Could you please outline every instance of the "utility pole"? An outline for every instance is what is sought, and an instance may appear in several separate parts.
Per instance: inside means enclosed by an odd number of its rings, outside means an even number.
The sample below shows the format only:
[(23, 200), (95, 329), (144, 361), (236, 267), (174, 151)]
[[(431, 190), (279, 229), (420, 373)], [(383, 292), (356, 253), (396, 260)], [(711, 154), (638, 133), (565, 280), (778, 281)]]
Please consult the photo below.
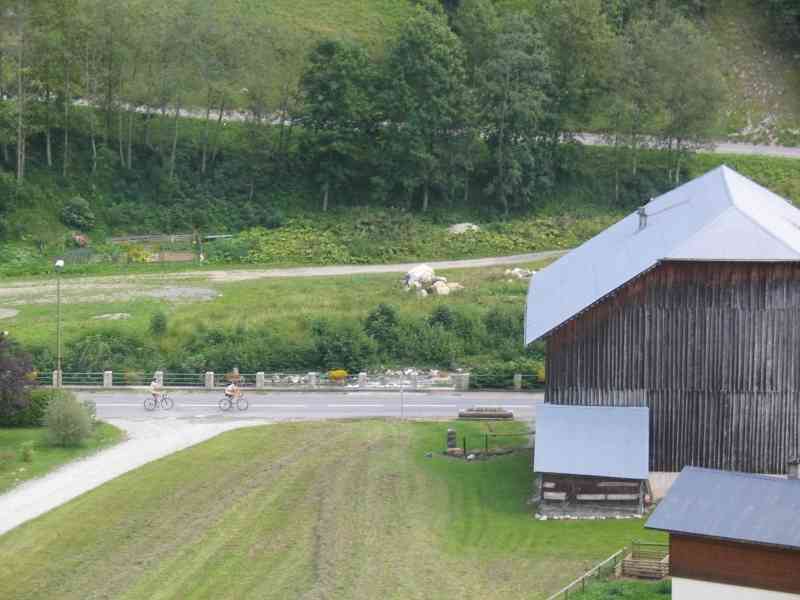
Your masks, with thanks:
[(65, 264), (63, 259), (58, 259), (55, 263), (55, 267), (57, 283), (57, 378), (57, 382), (54, 382), (54, 387), (62, 388), (62, 338), (61, 315), (61, 296), (60, 285), (61, 273)]

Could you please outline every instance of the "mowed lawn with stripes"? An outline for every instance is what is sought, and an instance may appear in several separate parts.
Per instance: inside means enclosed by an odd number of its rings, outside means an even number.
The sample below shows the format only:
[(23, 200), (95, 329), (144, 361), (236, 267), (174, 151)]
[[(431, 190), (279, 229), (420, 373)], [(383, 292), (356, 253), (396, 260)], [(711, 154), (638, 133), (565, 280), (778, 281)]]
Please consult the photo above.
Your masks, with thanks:
[(393, 420), (354, 420), (322, 423), (289, 423), (239, 430), (142, 467), (0, 537), (0, 598), (29, 599), (49, 598), (204, 599), (259, 599), (494, 598), (543, 598), (634, 538), (661, 538), (644, 532), (642, 520), (542, 522), (533, 519), (529, 501), (532, 477), (528, 450), (484, 461), (468, 462), (442, 456), (446, 429), (452, 426), (471, 437), (468, 445), (480, 448), (485, 431), (525, 431), (525, 423), (404, 422)]

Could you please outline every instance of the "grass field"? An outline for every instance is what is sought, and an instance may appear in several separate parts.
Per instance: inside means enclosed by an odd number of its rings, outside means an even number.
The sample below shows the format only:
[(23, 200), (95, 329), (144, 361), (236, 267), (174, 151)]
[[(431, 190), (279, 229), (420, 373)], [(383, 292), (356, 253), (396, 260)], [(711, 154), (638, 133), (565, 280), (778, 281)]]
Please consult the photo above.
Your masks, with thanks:
[[(308, 338), (312, 320), (324, 317), (336, 321), (352, 318), (361, 319), (381, 302), (392, 304), (409, 317), (427, 315), (438, 303), (460, 307), (480, 313), (493, 306), (506, 305), (521, 309), (527, 290), (527, 281), (508, 281), (503, 274), (507, 267), (440, 271), (452, 281), (461, 282), (466, 288), (463, 292), (441, 299), (433, 297), (419, 299), (412, 293), (404, 293), (400, 282), (402, 274), (273, 279), (238, 280), (231, 274), (231, 283), (210, 282), (199, 277), (178, 280), (170, 275), (154, 277), (143, 273), (125, 279), (105, 278), (65, 280), (64, 303), (62, 307), (63, 333), (66, 341), (90, 331), (113, 331), (138, 335), (147, 330), (151, 316), (158, 311), (165, 311), (169, 323), (167, 334), (157, 342), (164, 352), (172, 351), (189, 336), (204, 328), (246, 328), (265, 327), (278, 336), (289, 340)], [(3, 320), (2, 324), (20, 343), (52, 347), (56, 328), (55, 292), (48, 287), (46, 292), (9, 298), (3, 306), (13, 307), (20, 312), (16, 317)], [(210, 288), (222, 294), (211, 301), (175, 302), (138, 296), (143, 290), (164, 288), (171, 286)], [(109, 294), (108, 285), (117, 285), (129, 292), (129, 299), (103, 302), (102, 297)], [(131, 318), (112, 322), (92, 319), (99, 315), (127, 312)], [(542, 269), (546, 261), (522, 266)], [(47, 280), (37, 279), (34, 286), (47, 284)], [(71, 283), (77, 286), (74, 290), (65, 286)]]
[[(531, 484), (529, 452), (472, 463), (440, 456), (448, 423), (371, 420), (277, 425), (237, 431), (138, 469), (0, 538), (0, 597), (20, 600), (38, 598), (215, 599), (230, 598), (432, 599), (461, 597), (542, 598), (634, 538), (662, 539), (642, 529), (642, 521), (539, 522), (532, 518), (527, 501)], [(488, 424), (455, 423), (461, 433), (480, 433)], [(502, 428), (525, 428), (522, 424), (502, 424)]]
[(652, 582), (630, 581), (611, 581), (594, 584), (583, 593), (569, 594), (573, 600), (668, 600), (671, 596), (671, 585), (669, 581)]
[[(50, 446), (45, 439), (46, 430), (42, 428), (16, 428), (10, 429), (0, 428), (0, 494), (25, 481), (40, 476), (68, 462), (88, 455), (117, 443), (123, 438), (123, 432), (112, 425), (100, 422), (95, 428), (91, 437), (81, 446), (73, 448), (67, 448)], [(21, 449), (25, 443), (33, 443), (33, 452), (30, 462), (22, 460)]]

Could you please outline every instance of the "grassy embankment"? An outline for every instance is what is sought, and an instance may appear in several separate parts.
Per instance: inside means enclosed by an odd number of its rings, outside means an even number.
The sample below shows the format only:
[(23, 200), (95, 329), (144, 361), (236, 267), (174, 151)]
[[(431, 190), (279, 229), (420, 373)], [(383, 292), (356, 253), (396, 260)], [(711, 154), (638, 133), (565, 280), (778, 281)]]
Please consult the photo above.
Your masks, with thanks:
[[(80, 446), (72, 448), (50, 446), (45, 439), (46, 432), (44, 428), (0, 428), (0, 494), (25, 481), (42, 475), (68, 462), (81, 458), (118, 443), (124, 435), (121, 430), (107, 423), (97, 423), (90, 438)], [(27, 444), (31, 449), (30, 460), (23, 459), (23, 449)]]
[(569, 594), (573, 600), (668, 600), (671, 596), (671, 586), (669, 581), (652, 582), (632, 581), (610, 581), (592, 585), (584, 593)]
[[(527, 504), (531, 483), (529, 452), (471, 464), (439, 455), (448, 423), (371, 421), (289, 424), (237, 431), (138, 469), (0, 538), (0, 596), (24, 599), (55, 597), (65, 600), (97, 596), (124, 598), (255, 598), (430, 599), (460, 597), (542, 598), (634, 538), (663, 539), (642, 529), (642, 521), (541, 522), (534, 520)], [(479, 433), (489, 425), (456, 423), (460, 433)], [(496, 426), (524, 428), (522, 423)]]
[[(446, 305), (474, 319), (477, 336), (490, 337), (494, 332), (483, 332), (481, 320), (491, 308), (499, 308), (519, 313), (518, 332), (505, 342), (513, 355), (522, 355), (521, 318), (527, 286), (527, 281), (510, 280), (503, 274), (506, 267), (440, 271), (452, 281), (462, 282), (466, 290), (445, 298), (417, 298), (415, 294), (403, 292), (399, 274), (253, 280), (225, 283), (212, 283), (199, 279), (148, 278), (143, 276), (129, 280), (114, 280), (133, 296), (126, 300), (102, 300), (114, 292), (107, 280), (67, 280), (81, 287), (74, 289), (65, 286), (62, 314), (65, 345), (69, 356), (70, 340), (96, 332), (110, 332), (138, 340), (139, 345), (154, 344), (153, 351), (136, 352), (128, 347), (119, 351), (126, 356), (141, 356), (149, 368), (158, 368), (160, 354), (163, 366), (182, 354), (182, 346), (199, 332), (211, 330), (233, 332), (268, 332), (270, 337), (262, 337), (255, 350), (248, 350), (244, 333), (237, 336), (242, 345), (219, 350), (212, 341), (199, 350), (208, 354), (206, 366), (217, 370), (239, 365), (245, 373), (257, 370), (292, 370), (313, 368), (303, 362), (302, 352), (311, 345), (313, 323), (321, 318), (338, 323), (360, 321), (381, 302), (393, 305), (404, 320), (424, 320), (437, 306)], [(16, 307), (20, 314), (3, 322), (14, 338), (28, 346), (52, 347), (56, 322), (53, 288)], [(213, 300), (185, 303), (135, 296), (143, 290), (165, 288), (173, 285), (210, 287), (222, 294)], [(462, 364), (479, 366), (500, 358), (498, 343), (492, 342), (467, 344), (458, 358)], [(160, 311), (167, 315), (167, 333), (161, 337), (146, 335), (152, 315)], [(129, 319), (110, 322), (92, 318), (113, 313), (128, 313)], [(104, 368), (123, 370), (119, 363), (128, 359), (127, 365), (133, 368), (137, 359), (124, 357), (115, 363), (111, 359)], [(200, 372), (205, 366), (191, 364), (171, 370)], [(428, 366), (422, 356), (403, 365)], [(295, 366), (287, 364), (293, 352), (301, 353)], [(540, 268), (546, 263), (534, 263), (522, 266)], [(227, 364), (217, 364), (216, 356)]]

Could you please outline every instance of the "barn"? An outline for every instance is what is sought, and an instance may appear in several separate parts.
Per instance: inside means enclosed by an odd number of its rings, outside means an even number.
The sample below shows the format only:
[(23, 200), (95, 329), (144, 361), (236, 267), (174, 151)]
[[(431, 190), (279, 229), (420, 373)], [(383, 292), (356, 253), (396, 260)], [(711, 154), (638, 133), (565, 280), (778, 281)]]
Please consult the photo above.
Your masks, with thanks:
[(727, 167), (720, 167), (655, 199), (539, 272), (530, 284), (526, 306), (525, 342), (545, 339), (547, 351), (545, 403), (596, 406), (641, 406), (650, 408), (650, 471), (678, 472), (688, 465), (749, 472), (783, 473), (789, 458), (800, 454), (800, 212), (793, 205)]
[(800, 520), (796, 517), (800, 512), (800, 481), (769, 476), (688, 467), (682, 472), (666, 497), (658, 506), (646, 524), (647, 528), (665, 531), (670, 534), (670, 570), (672, 577), (672, 599), (677, 600), (700, 600), (718, 598), (733, 600), (777, 600), (800, 599)]
[(636, 407), (594, 407), (551, 405), (544, 404), (537, 407), (534, 459), (537, 487), (538, 514), (545, 516), (585, 517), (641, 515), (644, 511), (648, 489), (648, 409)]

